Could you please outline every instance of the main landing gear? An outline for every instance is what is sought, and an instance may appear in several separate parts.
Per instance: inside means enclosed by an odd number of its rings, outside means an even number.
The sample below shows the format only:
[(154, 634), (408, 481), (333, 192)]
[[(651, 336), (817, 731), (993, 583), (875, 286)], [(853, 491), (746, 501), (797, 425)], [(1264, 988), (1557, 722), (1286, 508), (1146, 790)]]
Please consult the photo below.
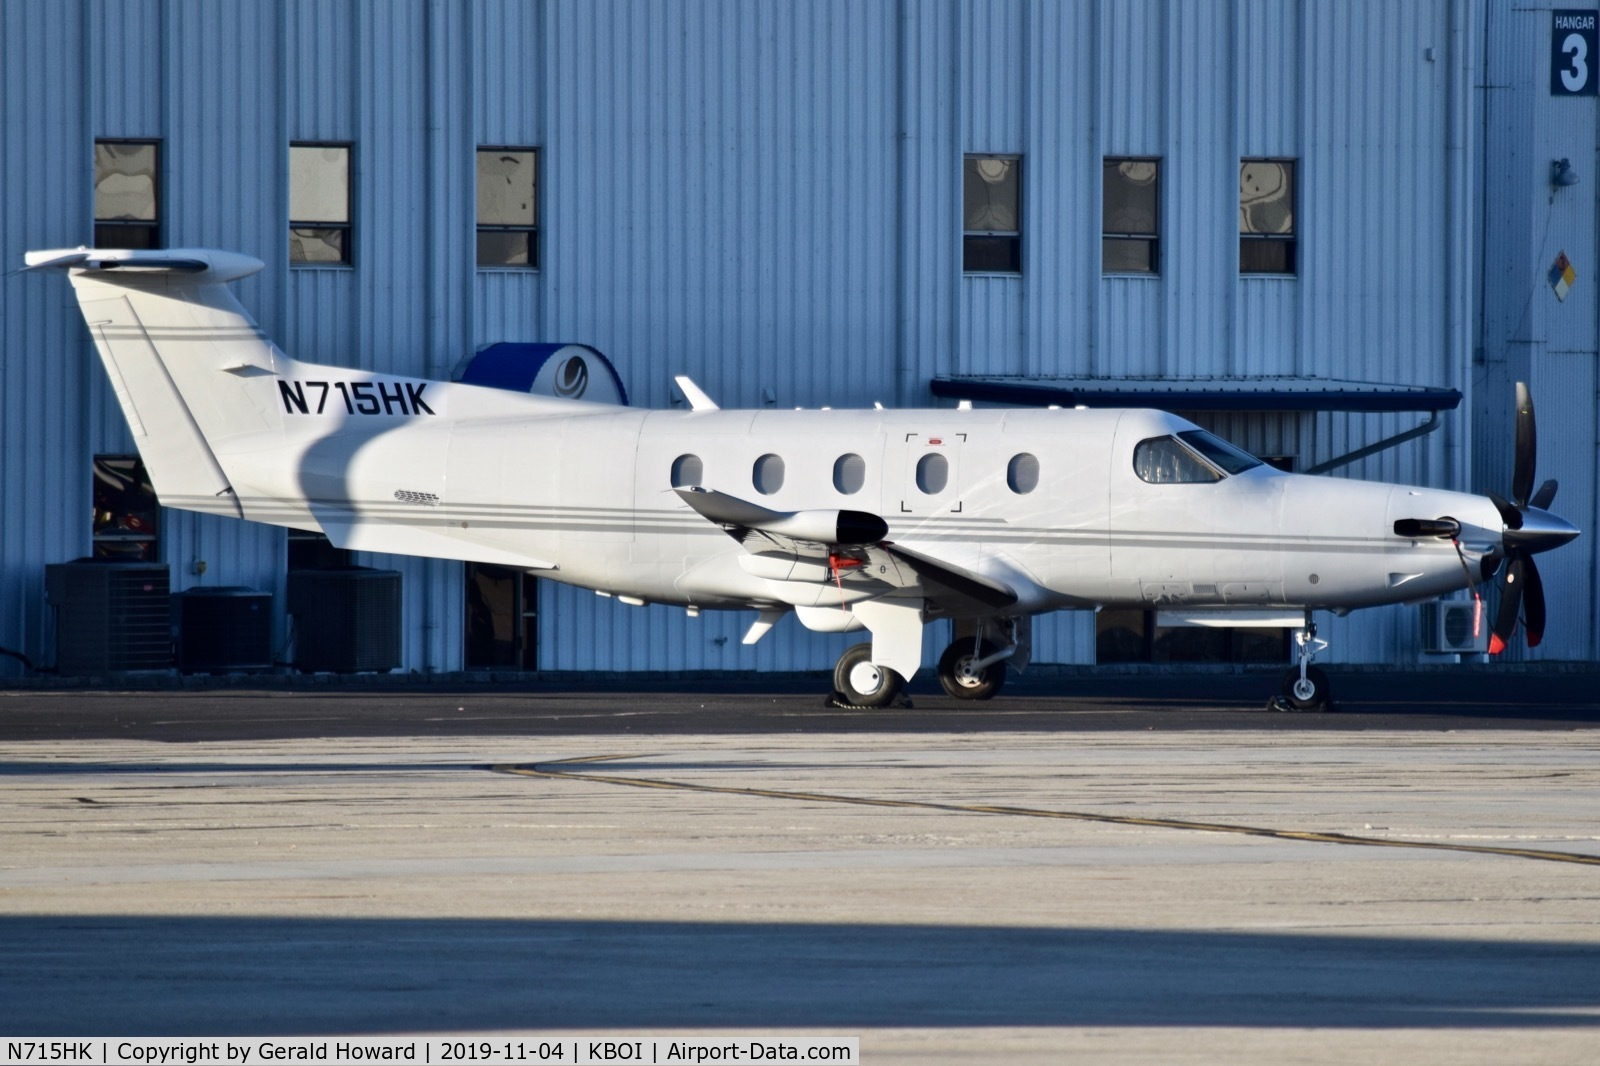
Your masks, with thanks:
[(1304, 627), (1294, 632), (1298, 665), (1284, 676), (1281, 694), (1269, 701), (1268, 710), (1298, 712), (1318, 712), (1327, 710), (1331, 707), (1330, 687), (1325, 673), (1311, 663), (1318, 653), (1328, 647), (1329, 642), (1316, 637), (1317, 628), (1308, 610)]
[(945, 692), (955, 698), (973, 700), (987, 700), (999, 693), (1004, 686), (1007, 674), (1006, 662), (1015, 651), (1015, 645), (1002, 649), (976, 635), (972, 638), (959, 637), (942, 653), (937, 670), (939, 679)]
[(871, 658), (872, 645), (868, 642), (851, 646), (840, 657), (834, 669), (834, 702), (845, 706), (867, 708), (882, 708), (890, 706), (900, 694), (905, 682), (901, 675), (891, 668), (874, 664)]
[[(936, 670), (942, 687), (948, 695), (965, 700), (987, 700), (999, 693), (1006, 682), (1008, 662), (1020, 653), (1015, 622), (1007, 620), (998, 626), (980, 627), (976, 633), (957, 637), (942, 654)], [(873, 708), (889, 707), (900, 701), (905, 679), (893, 669), (873, 662), (871, 643), (861, 643), (848, 648), (834, 666), (832, 703), (846, 707)]]

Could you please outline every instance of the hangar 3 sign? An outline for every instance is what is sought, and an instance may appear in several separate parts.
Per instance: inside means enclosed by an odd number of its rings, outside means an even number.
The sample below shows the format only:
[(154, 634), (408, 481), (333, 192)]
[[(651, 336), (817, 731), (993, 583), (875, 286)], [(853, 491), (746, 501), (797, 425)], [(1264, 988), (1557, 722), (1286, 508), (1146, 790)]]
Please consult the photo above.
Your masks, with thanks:
[(1600, 14), (1596, 9), (1552, 11), (1551, 66), (1551, 94), (1559, 96), (1597, 96), (1597, 84), (1594, 66), (1600, 47), (1600, 35), (1597, 31), (1597, 18)]

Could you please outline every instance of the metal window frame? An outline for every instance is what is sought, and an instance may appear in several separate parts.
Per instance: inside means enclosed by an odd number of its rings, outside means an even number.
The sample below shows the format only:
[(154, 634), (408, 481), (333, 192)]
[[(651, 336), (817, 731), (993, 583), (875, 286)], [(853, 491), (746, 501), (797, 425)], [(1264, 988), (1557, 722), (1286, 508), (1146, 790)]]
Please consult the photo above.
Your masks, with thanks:
[(156, 524), (153, 533), (95, 533), (93, 515), (90, 526), (90, 555), (98, 557), (100, 544), (150, 544), (150, 562), (164, 561), (165, 540), (163, 534), (166, 524), (165, 507), (154, 490), (148, 470), (141, 455), (136, 452), (116, 452), (95, 452), (91, 455), (90, 472), (90, 498), (94, 499), (95, 468), (104, 461), (132, 461), (131, 469), (142, 473), (144, 482), (152, 486), (152, 500), (155, 505)]
[[(340, 222), (289, 218), (287, 229), (292, 238), (292, 231), (298, 228), (338, 230), (343, 234), (343, 259), (336, 261), (312, 261), (295, 259), (291, 251), (288, 261), (292, 269), (346, 269), (355, 267), (353, 231), (357, 208), (357, 154), (354, 142), (333, 140), (290, 140), (288, 148), (344, 148), (348, 154), (346, 194), (348, 221)], [(288, 180), (292, 182), (292, 169)]]
[[(1101, 194), (1102, 216), (1102, 247), (1105, 240), (1136, 240), (1149, 242), (1151, 250), (1151, 268), (1147, 271), (1106, 270), (1102, 249), (1101, 276), (1115, 277), (1156, 278), (1162, 275), (1161, 247), (1164, 206), (1162, 170), (1163, 156), (1119, 155), (1102, 157), (1102, 179)], [(1156, 165), (1155, 194), (1156, 202), (1155, 229), (1148, 233), (1105, 230), (1104, 225), (1105, 172), (1107, 164), (1125, 162), (1148, 162)]]
[(543, 217), (542, 192), (543, 148), (535, 145), (477, 145), (474, 152), (474, 190), (476, 186), (478, 158), (485, 152), (531, 152), (534, 157), (534, 224), (530, 226), (496, 225), (486, 224), (478, 220), (476, 197), (474, 205), (475, 221), (475, 235), (486, 233), (529, 233), (529, 263), (525, 265), (505, 264), (487, 264), (477, 261), (475, 248), (475, 266), (477, 270), (500, 271), (537, 271), (541, 268), (540, 221)]
[[(1024, 157), (1022, 153), (986, 152), (967, 152), (962, 155), (961, 197), (963, 202), (962, 217), (962, 273), (967, 276), (1018, 277), (1023, 273), (1024, 252), (1023, 243), (1024, 220), (1027, 213)], [(965, 227), (965, 163), (969, 160), (978, 160), (997, 159), (1010, 161), (1017, 164), (1017, 228), (1013, 230), (970, 230)], [(965, 248), (969, 238), (989, 239), (998, 238), (1008, 238), (1015, 242), (1017, 270), (966, 270), (965, 265)]]
[(1240, 172), (1247, 165), (1253, 163), (1288, 164), (1292, 169), (1293, 176), (1290, 192), (1290, 211), (1293, 226), (1289, 234), (1249, 234), (1242, 232), (1238, 233), (1241, 258), (1244, 247), (1247, 243), (1265, 244), (1276, 243), (1287, 247), (1290, 266), (1287, 271), (1245, 270), (1241, 262), (1238, 272), (1241, 277), (1287, 278), (1299, 276), (1299, 256), (1300, 224), (1299, 205), (1300, 177), (1299, 158), (1290, 156), (1246, 156), (1239, 159)]
[[(99, 185), (94, 176), (91, 180), (91, 236), (102, 225), (122, 225), (147, 226), (155, 232), (150, 247), (163, 248), (165, 209), (164, 197), (166, 186), (164, 179), (165, 152), (163, 139), (157, 138), (127, 137), (95, 137), (91, 145), (91, 174), (95, 175), (94, 149), (101, 145), (147, 145), (153, 147), (156, 153), (154, 180), (155, 219), (148, 223), (136, 220), (102, 219), (95, 208), (93, 190)], [(99, 246), (98, 240), (92, 240), (91, 244)]]

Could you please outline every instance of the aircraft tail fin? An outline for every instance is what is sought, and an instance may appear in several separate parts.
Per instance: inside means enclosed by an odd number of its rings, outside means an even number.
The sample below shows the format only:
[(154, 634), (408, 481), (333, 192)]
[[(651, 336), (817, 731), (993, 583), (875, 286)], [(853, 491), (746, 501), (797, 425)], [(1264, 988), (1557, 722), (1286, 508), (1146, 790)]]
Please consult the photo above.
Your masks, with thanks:
[(278, 429), (281, 424), (272, 393), (277, 353), (225, 283), (257, 272), (264, 264), (247, 256), (208, 250), (133, 251), (80, 249), (30, 252), (26, 257), (27, 269), (68, 271), (83, 315), (157, 493), (168, 506), (242, 518), (242, 510), (214, 449), (219, 440)]

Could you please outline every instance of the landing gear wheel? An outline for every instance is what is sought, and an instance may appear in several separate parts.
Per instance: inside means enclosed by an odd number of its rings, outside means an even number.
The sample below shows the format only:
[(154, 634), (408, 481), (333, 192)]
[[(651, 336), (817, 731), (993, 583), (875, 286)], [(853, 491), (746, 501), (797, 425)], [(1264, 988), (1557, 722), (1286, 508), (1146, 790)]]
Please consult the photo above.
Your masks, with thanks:
[(1293, 669), (1286, 674), (1283, 682), (1281, 700), (1292, 710), (1298, 712), (1315, 712), (1328, 710), (1329, 704), (1330, 687), (1325, 673), (1315, 665), (1307, 667), (1306, 678), (1302, 681), (1299, 669)]
[(942, 653), (938, 666), (938, 674), (941, 685), (947, 694), (958, 699), (973, 700), (987, 700), (993, 698), (1004, 686), (1007, 674), (1006, 663), (1004, 659), (974, 671), (971, 665), (996, 653), (999, 649), (987, 641), (980, 642), (975, 652), (973, 639), (959, 637)]
[(841, 702), (852, 706), (874, 708), (887, 707), (897, 698), (904, 684), (904, 679), (892, 669), (873, 664), (871, 660), (871, 643), (853, 645), (841, 655), (834, 669), (834, 686)]

